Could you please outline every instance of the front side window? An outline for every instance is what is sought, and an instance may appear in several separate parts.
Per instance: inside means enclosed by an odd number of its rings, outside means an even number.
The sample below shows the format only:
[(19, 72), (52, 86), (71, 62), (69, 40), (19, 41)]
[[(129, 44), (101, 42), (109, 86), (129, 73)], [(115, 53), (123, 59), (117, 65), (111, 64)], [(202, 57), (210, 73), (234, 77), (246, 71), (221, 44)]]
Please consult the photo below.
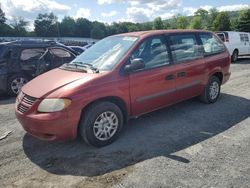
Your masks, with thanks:
[(203, 57), (202, 56), (202, 54), (200, 50), (199, 49), (199, 45), (198, 45), (196, 40), (195, 35), (191, 34), (179, 34), (181, 35), (176, 35), (170, 36), (170, 40), (171, 44), (170, 46), (174, 62), (177, 63), (181, 63), (187, 61), (188, 61)]
[(217, 38), (213, 35), (209, 33), (205, 34), (200, 34), (200, 36), (204, 50), (205, 55), (208, 55), (220, 53), (225, 51), (225, 48), (221, 41), (217, 40), (219, 39)]
[(21, 52), (21, 57), (19, 58), (23, 61), (36, 60), (37, 60), (44, 54), (45, 50), (43, 49), (38, 48), (34, 48), (32, 49), (26, 49)]
[(157, 67), (170, 64), (169, 56), (168, 53), (167, 48), (165, 44), (164, 39), (161, 37), (153, 37), (155, 38), (151, 38), (147, 39), (139, 45), (139, 47), (133, 52), (131, 56), (131, 60), (133, 59), (140, 58), (144, 61), (146, 69), (151, 68)]

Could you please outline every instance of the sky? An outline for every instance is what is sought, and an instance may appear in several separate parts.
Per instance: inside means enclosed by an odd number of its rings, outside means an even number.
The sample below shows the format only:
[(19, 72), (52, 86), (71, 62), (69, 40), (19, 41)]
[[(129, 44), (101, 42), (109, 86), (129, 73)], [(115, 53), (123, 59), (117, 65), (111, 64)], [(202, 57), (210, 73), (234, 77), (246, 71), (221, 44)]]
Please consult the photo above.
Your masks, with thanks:
[(22, 17), (29, 22), (29, 30), (33, 30), (33, 22), (39, 13), (52, 12), (57, 15), (59, 21), (65, 16), (70, 16), (76, 19), (80, 17), (86, 18), (92, 21), (96, 20), (102, 22), (109, 24), (113, 22), (129, 21), (138, 23), (150, 21), (159, 16), (163, 19), (167, 19), (179, 14), (190, 16), (199, 8), (203, 8), (208, 10), (214, 7), (221, 11), (230, 11), (250, 8), (250, 0), (228, 0), (224, 1), (212, 0), (162, 0), (0, 0), (2, 10), (4, 11), (9, 22), (13, 21), (15, 17)]

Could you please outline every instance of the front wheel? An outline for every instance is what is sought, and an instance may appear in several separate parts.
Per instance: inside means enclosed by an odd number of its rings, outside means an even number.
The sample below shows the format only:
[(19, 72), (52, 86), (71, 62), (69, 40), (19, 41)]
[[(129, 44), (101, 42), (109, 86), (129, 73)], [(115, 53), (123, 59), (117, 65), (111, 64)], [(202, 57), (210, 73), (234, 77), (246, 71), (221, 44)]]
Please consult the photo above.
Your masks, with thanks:
[(220, 94), (220, 89), (221, 83), (218, 77), (214, 76), (212, 76), (209, 80), (203, 92), (200, 96), (200, 100), (205, 103), (209, 104), (211, 103), (215, 103), (217, 100)]
[(86, 110), (82, 117), (81, 121), (80, 122), (80, 134), (83, 139), (90, 145), (97, 147), (101, 147), (107, 145), (111, 143), (116, 139), (120, 132), (122, 128), (123, 124), (123, 116), (122, 112), (118, 106), (116, 104), (109, 102), (103, 101), (105, 102), (101, 102), (95, 103), (88, 108)]

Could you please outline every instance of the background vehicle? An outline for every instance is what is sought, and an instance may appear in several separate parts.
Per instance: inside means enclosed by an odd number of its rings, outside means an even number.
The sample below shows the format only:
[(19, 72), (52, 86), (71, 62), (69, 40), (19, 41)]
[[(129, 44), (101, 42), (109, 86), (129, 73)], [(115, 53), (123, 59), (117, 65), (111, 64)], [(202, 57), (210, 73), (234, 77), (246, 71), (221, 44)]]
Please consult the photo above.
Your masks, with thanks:
[(36, 137), (46, 140), (59, 140), (74, 139), (79, 133), (86, 142), (92, 145), (100, 147), (109, 144), (115, 140), (129, 117), (135, 117), (173, 104), (197, 96), (205, 103), (215, 103), (220, 95), (220, 88), (230, 77), (229, 69), (231, 61), (229, 53), (222, 41), (215, 35), (209, 31), (179, 30), (162, 30), (158, 31), (148, 31), (129, 33), (108, 37), (100, 41), (88, 49), (88, 53), (83, 53), (70, 63), (64, 65), (59, 68), (46, 73), (34, 79), (22, 88), (22, 92), (17, 96), (16, 116), (26, 131)]
[(229, 31), (219, 31), (221, 32), (216, 32), (216, 33), (224, 43), (228, 49), (231, 55), (233, 63), (234, 62), (236, 62), (238, 58), (238, 56), (250, 55), (250, 40), (249, 42), (250, 37), (250, 33), (243, 32)]
[(86, 48), (79, 46), (67, 46), (69, 47), (75, 51), (80, 55), (82, 53), (86, 50)]
[(65, 63), (69, 63), (71, 61), (76, 57), (77, 53), (73, 50), (59, 43), (51, 41), (35, 41), (32, 40), (28, 41), (19, 41), (4, 43), (0, 43), (0, 93), (7, 93), (10, 95), (16, 95), (20, 90), (23, 85), (33, 78), (41, 74), (50, 70), (58, 67)]

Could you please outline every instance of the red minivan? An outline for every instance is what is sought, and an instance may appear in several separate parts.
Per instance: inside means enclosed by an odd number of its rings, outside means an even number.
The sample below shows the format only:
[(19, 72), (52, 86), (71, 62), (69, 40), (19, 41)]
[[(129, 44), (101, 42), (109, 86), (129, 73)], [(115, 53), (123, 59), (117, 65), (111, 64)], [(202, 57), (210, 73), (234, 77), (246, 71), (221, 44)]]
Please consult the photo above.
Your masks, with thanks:
[(122, 34), (108, 37), (98, 42), (71, 62), (35, 78), (23, 87), (16, 101), (16, 115), (25, 130), (32, 135), (38, 138), (49, 141), (75, 139), (78, 133), (88, 144), (99, 147), (109, 144), (116, 139), (124, 124), (131, 117), (135, 117), (170, 105), (197, 96), (205, 103), (215, 103), (220, 93), (220, 86), (229, 79), (230, 55), (223, 43), (218, 37), (209, 31), (187, 30), (161, 30), (159, 31), (146, 31)]

